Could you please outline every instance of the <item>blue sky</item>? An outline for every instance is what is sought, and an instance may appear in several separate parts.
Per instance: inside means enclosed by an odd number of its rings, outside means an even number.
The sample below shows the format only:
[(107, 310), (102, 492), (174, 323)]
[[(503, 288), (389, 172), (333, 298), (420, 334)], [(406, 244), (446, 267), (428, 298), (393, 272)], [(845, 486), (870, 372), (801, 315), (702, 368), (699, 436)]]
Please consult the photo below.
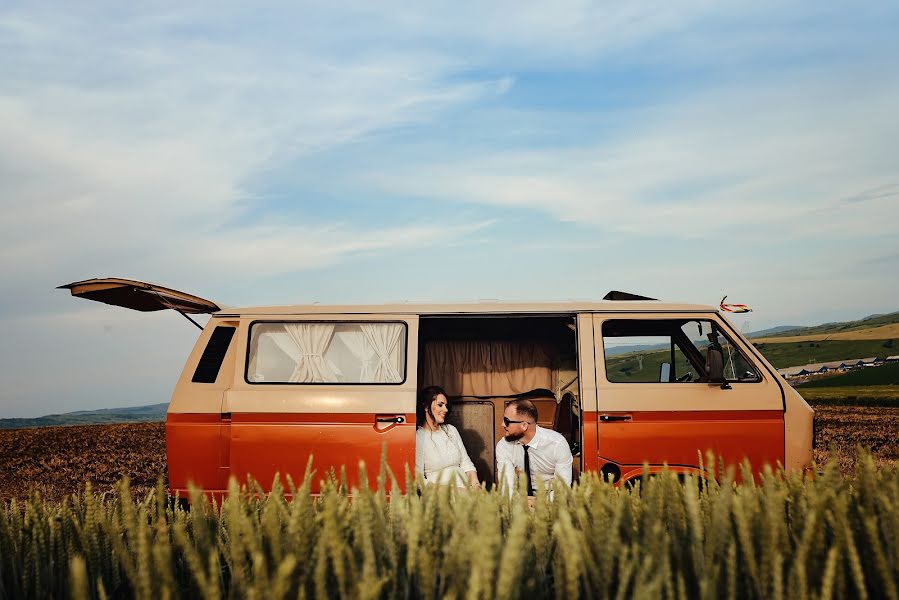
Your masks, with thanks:
[(176, 315), (143, 315), (72, 299), (54, 286), (94, 276), (127, 276), (161, 283), (232, 305), (500, 298), (513, 300), (599, 298), (610, 289), (630, 290), (670, 300), (715, 304), (724, 294), (757, 310), (737, 323), (750, 331), (781, 324), (809, 324), (899, 309), (899, 152), (899, 37), (899, 8), (887, 3), (853, 6), (771, 3), (490, 3), (343, 3), (332, 6), (278, 4), (77, 3), (5, 2), (0, 8), (0, 273), (3, 282), (0, 417), (165, 402), (197, 333)]

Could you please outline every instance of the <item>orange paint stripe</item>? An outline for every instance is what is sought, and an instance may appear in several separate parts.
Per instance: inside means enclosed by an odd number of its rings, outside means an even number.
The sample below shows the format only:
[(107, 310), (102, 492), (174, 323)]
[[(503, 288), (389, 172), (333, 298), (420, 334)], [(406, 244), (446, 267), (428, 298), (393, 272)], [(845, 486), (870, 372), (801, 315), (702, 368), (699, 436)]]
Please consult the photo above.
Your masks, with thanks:
[[(730, 421), (746, 421), (783, 420), (783, 410), (741, 411), (726, 410), (718, 411), (636, 411), (599, 411), (598, 415), (606, 414), (613, 415), (630, 415), (633, 421), (707, 421), (711, 422)], [(586, 422), (586, 413), (584, 419)]]
[[(402, 414), (405, 418), (405, 424), (414, 424), (416, 416), (414, 413), (232, 413), (231, 418), (232, 424), (241, 423), (259, 423), (286, 424), (305, 423), (356, 424), (361, 423), (366, 424), (375, 422), (376, 415), (390, 417)], [(167, 423), (220, 423), (223, 416), (219, 413), (168, 413), (167, 418)]]
[[(346, 424), (374, 424), (376, 414), (385, 417), (392, 417), (403, 413), (232, 413), (232, 424), (250, 423), (292, 424), (301, 423)], [(415, 424), (415, 413), (405, 413), (405, 424)]]
[(170, 424), (177, 423), (207, 423), (219, 423), (221, 420), (221, 413), (168, 413), (167, 415), (166, 422)]
[[(783, 410), (755, 411), (725, 411), (585, 411), (582, 415), (583, 424), (596, 422), (601, 414), (627, 414), (632, 416), (633, 420), (646, 421), (717, 421), (783, 419)], [(275, 423), (368, 423), (374, 421), (374, 415), (392, 416), (398, 413), (232, 413), (232, 422)], [(168, 413), (166, 421), (170, 423), (217, 423), (221, 421), (221, 413)], [(405, 412), (406, 424), (415, 423), (415, 414)]]

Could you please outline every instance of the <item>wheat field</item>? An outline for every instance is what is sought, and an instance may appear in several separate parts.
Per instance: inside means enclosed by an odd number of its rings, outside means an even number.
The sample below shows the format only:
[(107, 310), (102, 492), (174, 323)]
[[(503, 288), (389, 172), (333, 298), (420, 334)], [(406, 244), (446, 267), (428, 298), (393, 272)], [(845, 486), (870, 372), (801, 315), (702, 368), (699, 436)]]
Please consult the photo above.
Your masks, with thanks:
[(899, 598), (899, 471), (894, 465), (878, 468), (870, 454), (860, 456), (854, 477), (846, 478), (833, 462), (815, 479), (768, 471), (753, 485), (733, 483), (733, 474), (713, 465), (714, 478), (681, 480), (669, 474), (649, 479), (635, 489), (618, 489), (588, 474), (572, 490), (560, 489), (552, 501), (541, 493), (532, 509), (521, 496), (430, 487), (403, 496), (393, 475), (382, 472), (368, 489), (348, 490), (338, 478), (330, 478), (319, 498), (309, 496), (310, 472), (299, 487), (275, 491), (266, 497), (259, 488), (232, 489), (220, 507), (207, 504), (196, 490), (190, 511), (167, 499), (162, 482), (142, 499), (133, 500), (127, 479), (119, 483), (114, 494), (96, 494), (89, 488), (60, 502), (47, 502), (36, 493), (24, 503), (8, 502), (0, 513), (0, 596), (11, 598), (472, 598), (834, 598)]

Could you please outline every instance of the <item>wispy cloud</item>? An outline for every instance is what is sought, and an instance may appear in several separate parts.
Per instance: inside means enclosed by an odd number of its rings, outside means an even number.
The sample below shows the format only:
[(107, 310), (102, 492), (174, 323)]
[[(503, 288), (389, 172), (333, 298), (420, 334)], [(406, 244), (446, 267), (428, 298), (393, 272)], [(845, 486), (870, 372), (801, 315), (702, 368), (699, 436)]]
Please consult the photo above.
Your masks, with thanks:
[(490, 226), (491, 220), (475, 223), (452, 225), (416, 223), (405, 226), (380, 229), (356, 230), (339, 225), (315, 229), (298, 226), (256, 226), (206, 237), (193, 245), (191, 262), (204, 270), (209, 278), (222, 277), (230, 273), (245, 277), (266, 277), (331, 265), (354, 255), (367, 254), (385, 250), (402, 251), (427, 246), (443, 245), (458, 239), (464, 239)]
[[(464, 157), (406, 166), (400, 174), (377, 169), (367, 180), (393, 193), (424, 199), (523, 208), (547, 213), (558, 219), (591, 223), (605, 231), (652, 236), (699, 237), (763, 225), (773, 232), (785, 229), (804, 235), (858, 236), (894, 232), (899, 212), (894, 184), (879, 184), (895, 178), (899, 165), (887, 159), (899, 130), (893, 108), (899, 101), (899, 89), (892, 82), (863, 77), (847, 84), (846, 78), (829, 82), (827, 73), (816, 73), (801, 80), (757, 79), (751, 84), (696, 94), (684, 102), (622, 113), (618, 132), (596, 144), (586, 135), (579, 146), (512, 152), (488, 147)], [(878, 214), (852, 212), (859, 201)]]
[[(310, 32), (301, 12), (287, 17), (297, 26), (296, 37), (267, 39), (262, 29), (248, 42), (237, 29), (246, 18), (251, 31), (254, 14), (227, 7), (211, 18), (187, 8), (147, 16), (123, 7), (113, 12), (86, 7), (70, 14), (60, 12), (40, 18), (23, 7), (0, 14), (4, 55), (17, 57), (0, 68), (0, 172), (4, 187), (0, 202), (6, 216), (1, 225), (0, 275), (33, 278), (35, 265), (52, 272), (113, 272), (117, 269), (163, 275), (207, 265), (209, 256), (254, 257), (257, 265), (286, 267), (285, 255), (292, 254), (293, 270), (329, 264), (346, 256), (389, 244), (429, 243), (433, 240), (392, 230), (336, 231), (327, 237), (316, 231), (330, 225), (320, 222), (312, 205), (302, 211), (311, 224), (300, 227), (289, 221), (260, 228), (255, 194), (247, 181), (283, 164), (398, 126), (428, 120), (442, 110), (507, 90), (509, 79), (448, 80), (457, 62), (434, 52), (409, 53), (376, 48), (369, 53), (327, 53), (322, 35), (303, 41)], [(463, 235), (471, 228), (460, 222), (442, 230)]]
[(865, 190), (859, 193), (842, 199), (844, 203), (853, 204), (860, 204), (874, 200), (878, 200), (886, 198), (894, 198), (899, 197), (899, 184), (895, 183), (889, 183)]

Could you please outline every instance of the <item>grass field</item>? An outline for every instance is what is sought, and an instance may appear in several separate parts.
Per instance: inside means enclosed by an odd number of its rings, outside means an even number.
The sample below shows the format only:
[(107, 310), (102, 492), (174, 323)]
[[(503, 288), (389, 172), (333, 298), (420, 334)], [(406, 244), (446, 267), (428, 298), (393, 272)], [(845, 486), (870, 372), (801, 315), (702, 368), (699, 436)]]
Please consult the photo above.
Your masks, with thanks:
[(893, 348), (884, 346), (890, 340), (834, 340), (832, 341), (817, 341), (778, 343), (762, 343), (755, 341), (756, 347), (777, 369), (808, 364), (848, 359), (857, 359), (875, 356), (883, 357), (899, 353), (899, 340)]
[(810, 379), (807, 383), (802, 384), (802, 389), (826, 387), (883, 386), (899, 386), (899, 363), (893, 363), (874, 367), (863, 368), (836, 375)]
[[(815, 387), (799, 386), (795, 388), (810, 404), (844, 405), (849, 406), (899, 406), (899, 386), (865, 386), (843, 387)], [(897, 429), (897, 438), (899, 438), (899, 429)]]

